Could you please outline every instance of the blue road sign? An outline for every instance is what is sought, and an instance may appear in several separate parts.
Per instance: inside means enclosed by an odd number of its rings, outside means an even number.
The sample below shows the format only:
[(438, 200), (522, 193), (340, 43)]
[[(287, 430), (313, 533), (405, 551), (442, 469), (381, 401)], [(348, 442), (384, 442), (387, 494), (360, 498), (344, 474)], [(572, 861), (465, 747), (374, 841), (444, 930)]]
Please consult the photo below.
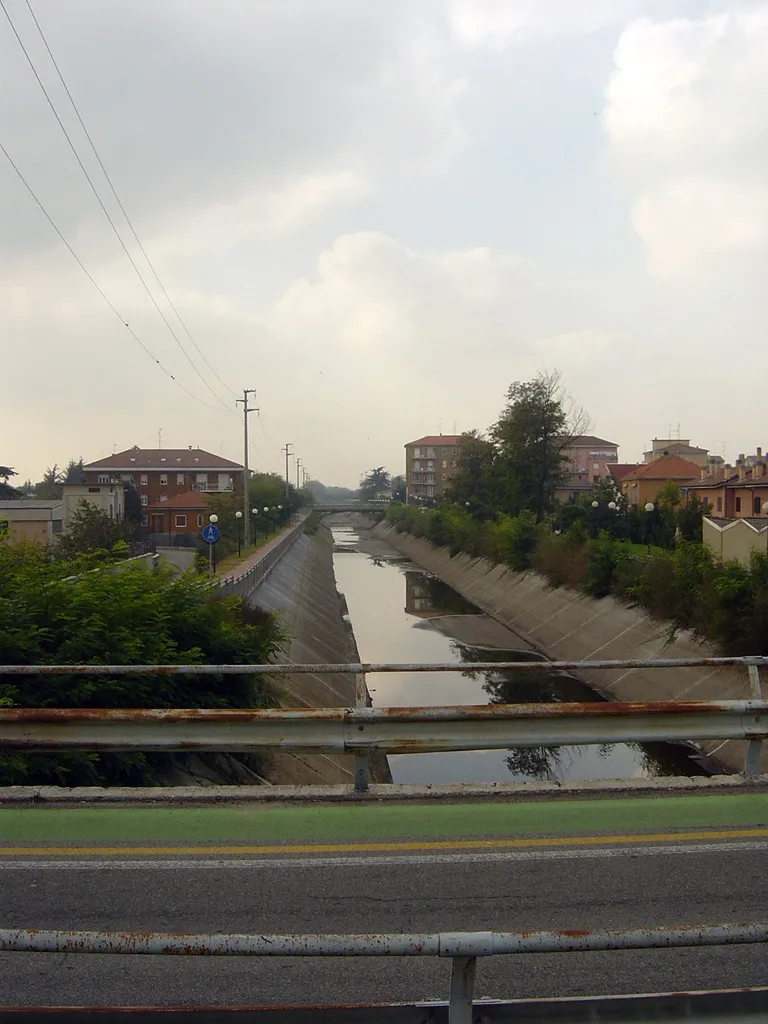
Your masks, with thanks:
[(205, 542), (211, 544), (216, 543), (218, 540), (220, 535), (218, 527), (212, 524), (207, 524), (202, 531), (202, 537)]

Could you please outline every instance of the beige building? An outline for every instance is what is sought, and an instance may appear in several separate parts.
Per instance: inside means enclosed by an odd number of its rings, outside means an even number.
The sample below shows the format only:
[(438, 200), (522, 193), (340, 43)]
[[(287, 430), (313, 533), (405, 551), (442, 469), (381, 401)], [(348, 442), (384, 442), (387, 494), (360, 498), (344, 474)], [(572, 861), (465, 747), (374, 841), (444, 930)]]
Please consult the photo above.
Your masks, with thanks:
[(709, 464), (724, 461), (718, 456), (710, 456), (707, 449), (692, 446), (689, 439), (661, 439), (655, 438), (652, 442), (651, 450), (644, 452), (643, 458), (644, 464), (649, 464), (667, 456), (676, 456), (705, 469)]
[(63, 531), (64, 507), (62, 500), (26, 499), (0, 500), (0, 539), (7, 537), (12, 543), (24, 540), (45, 545), (52, 543), (55, 537)]
[(736, 561), (743, 565), (748, 565), (752, 554), (756, 552), (764, 554), (768, 553), (768, 518), (751, 518), (728, 519), (705, 516), (703, 520), (702, 537), (704, 543), (721, 561)]
[(700, 480), (701, 470), (699, 466), (676, 455), (666, 455), (647, 464), (642, 464), (623, 475), (620, 483), (621, 491), (631, 506), (643, 506), (648, 502), (654, 502), (668, 480), (684, 491), (687, 485)]
[(411, 502), (418, 499), (437, 499), (443, 495), (453, 474), (456, 470), (459, 451), (460, 435), (440, 435), (424, 436), (405, 445), (405, 455), (406, 501)]
[(63, 500), (65, 525), (70, 522), (75, 512), (83, 501), (105, 513), (111, 519), (122, 521), (124, 517), (124, 486), (122, 481), (115, 480), (109, 483), (99, 484), (64, 484), (63, 489)]

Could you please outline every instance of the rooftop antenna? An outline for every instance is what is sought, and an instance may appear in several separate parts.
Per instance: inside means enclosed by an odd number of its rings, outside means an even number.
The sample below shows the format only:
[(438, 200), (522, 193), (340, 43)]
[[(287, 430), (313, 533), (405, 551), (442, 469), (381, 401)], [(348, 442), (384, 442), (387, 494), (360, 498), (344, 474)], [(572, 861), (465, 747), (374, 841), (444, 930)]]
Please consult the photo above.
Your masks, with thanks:
[(162, 449), (162, 428), (158, 428), (158, 449)]

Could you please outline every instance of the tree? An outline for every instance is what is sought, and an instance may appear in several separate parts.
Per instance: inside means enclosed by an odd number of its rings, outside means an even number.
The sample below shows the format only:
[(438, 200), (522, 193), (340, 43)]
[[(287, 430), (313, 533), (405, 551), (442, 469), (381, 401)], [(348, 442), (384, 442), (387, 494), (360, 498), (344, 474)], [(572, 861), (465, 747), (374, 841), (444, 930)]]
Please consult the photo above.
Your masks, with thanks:
[(62, 498), (64, 478), (58, 467), (55, 463), (45, 471), (42, 481), (35, 485), (35, 497), (42, 499), (57, 499)]
[(384, 466), (380, 466), (374, 468), (363, 477), (358, 492), (358, 496), (363, 500), (371, 500), (390, 490), (391, 484), (391, 478)]
[(407, 493), (405, 476), (398, 475), (392, 478), (391, 483), (392, 496), (393, 500), (405, 503)]
[(132, 527), (125, 522), (119, 522), (97, 507), (81, 500), (68, 525), (67, 531), (60, 536), (57, 547), (58, 552), (62, 557), (71, 559), (79, 555), (91, 555), (98, 554), (104, 558), (123, 557), (127, 552), (126, 542), (132, 533)]
[(62, 482), (65, 484), (83, 484), (86, 480), (82, 456), (78, 460), (70, 459), (62, 476)]
[(479, 518), (486, 518), (492, 516), (494, 509), (494, 497), (491, 491), (495, 451), (492, 443), (482, 437), (478, 431), (474, 430), (461, 435), (458, 446), (457, 468), (450, 480), (446, 493), (448, 500), (468, 509), (471, 514)]
[(8, 484), (8, 479), (13, 476), (17, 475), (16, 471), (12, 468), (7, 466), (0, 466), (0, 477), (2, 477), (2, 482), (0, 482), (0, 499), (9, 500), (23, 496), (22, 492)]
[(540, 372), (531, 382), (513, 382), (507, 393), (508, 404), (490, 433), (498, 451), (494, 466), (495, 487), (502, 510), (514, 514), (525, 508), (532, 510), (538, 522), (554, 507), (556, 486), (564, 479), (564, 449), (574, 437), (588, 429), (589, 421), (584, 409), (575, 406), (573, 400), (564, 390), (559, 372)]
[(688, 502), (677, 510), (677, 525), (681, 536), (684, 540), (701, 542), (702, 538), (703, 524), (703, 516), (711, 514), (711, 509), (708, 503), (703, 501), (695, 494), (689, 494)]

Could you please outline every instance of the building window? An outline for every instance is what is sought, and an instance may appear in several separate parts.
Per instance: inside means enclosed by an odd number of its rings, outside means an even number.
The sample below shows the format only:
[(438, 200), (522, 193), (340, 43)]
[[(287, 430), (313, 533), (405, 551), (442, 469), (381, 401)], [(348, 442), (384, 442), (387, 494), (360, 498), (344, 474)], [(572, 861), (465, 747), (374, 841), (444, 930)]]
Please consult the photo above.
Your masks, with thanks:
[(455, 468), (457, 464), (455, 459), (453, 460), (452, 461), (452, 468)]
[(184, 473), (177, 473), (176, 479), (177, 485), (183, 485), (185, 480)]
[(164, 462), (166, 461), (166, 457), (162, 457), (161, 455), (160, 460), (160, 462)]
[(761, 501), (759, 496), (753, 498), (753, 512), (755, 515), (759, 515), (761, 511)]
[(176, 514), (175, 517), (175, 526), (178, 528), (183, 528), (187, 526), (187, 516), (184, 514)]
[(98, 484), (109, 484), (109, 476), (105, 474), (98, 474)]
[(101, 493), (100, 489), (101, 488), (97, 486), (95, 487), (89, 487), (88, 489), (88, 493), (94, 493), (98, 494)]
[(444, 446), (441, 450), (441, 453), (444, 457), (447, 453), (447, 450)]
[(447, 480), (447, 474), (443, 473), (442, 476), (442, 480), (445, 481)]
[(595, 474), (597, 475), (593, 475), (593, 483), (599, 483), (600, 479), (599, 475)]
[(420, 447), (415, 447), (413, 451), (413, 455), (416, 459), (420, 458), (421, 454), (421, 451)]
[(459, 453), (458, 452), (457, 448), (453, 448), (452, 451), (452, 455), (455, 456)]
[(435, 449), (433, 448), (427, 448), (426, 450), (426, 454), (427, 458), (434, 458), (435, 454)]
[(148, 524), (148, 516), (144, 515), (142, 516), (141, 517), (141, 526), (145, 528)]
[(203, 524), (203, 515), (198, 513), (197, 518), (197, 526), (202, 528)]
[(735, 501), (735, 509), (736, 513), (742, 512), (741, 511), (741, 497), (736, 496)]
[(160, 486), (167, 486), (168, 480), (167, 474), (164, 473), (160, 475)]
[(148, 504), (148, 496), (146, 495), (141, 495), (140, 501), (142, 506), (147, 506)]
[(199, 490), (206, 490), (208, 481), (207, 474), (203, 473), (197, 473), (196, 478), (197, 485)]
[(718, 512), (722, 512), (723, 501), (721, 496), (718, 496), (716, 500), (716, 508)]
[[(442, 463), (442, 468), (447, 468), (447, 460), (443, 460)], [(445, 453), (445, 449), (443, 449), (444, 454)]]
[(140, 484), (146, 486), (148, 483), (148, 475), (146, 474), (141, 474), (140, 479)]
[(63, 532), (63, 520), (60, 519), (56, 520), (52, 520), (52, 533), (55, 534)]
[(160, 495), (159, 501), (161, 502), (165, 502), (169, 499), (167, 499), (167, 495)]
[(595, 462), (593, 462), (593, 470), (599, 470), (599, 463)]

